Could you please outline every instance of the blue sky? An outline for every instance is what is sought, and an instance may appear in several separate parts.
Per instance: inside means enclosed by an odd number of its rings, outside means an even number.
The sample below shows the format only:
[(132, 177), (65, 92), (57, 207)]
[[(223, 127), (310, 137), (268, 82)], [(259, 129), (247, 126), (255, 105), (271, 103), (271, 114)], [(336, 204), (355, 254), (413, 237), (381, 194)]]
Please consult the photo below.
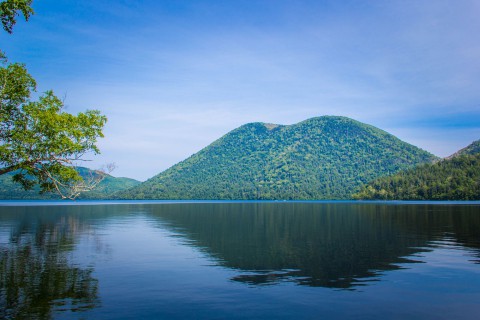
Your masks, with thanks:
[(28, 23), (18, 22), (12, 35), (0, 32), (0, 45), (11, 61), (24, 62), (37, 81), (39, 92), (53, 89), (58, 96), (64, 97), (68, 112), (74, 113), (94, 108), (109, 116), (104, 138), (99, 144), (103, 153), (87, 165), (94, 168), (104, 163), (116, 162), (115, 174), (144, 180), (179, 162), (240, 125), (256, 121), (284, 124), (293, 124), (311, 117), (325, 115), (343, 115), (378, 127), (439, 156), (447, 156), (480, 137), (480, 1), (472, 0), (359, 1), (207, 0), (138, 1), (128, 0), (34, 0), (35, 14)]

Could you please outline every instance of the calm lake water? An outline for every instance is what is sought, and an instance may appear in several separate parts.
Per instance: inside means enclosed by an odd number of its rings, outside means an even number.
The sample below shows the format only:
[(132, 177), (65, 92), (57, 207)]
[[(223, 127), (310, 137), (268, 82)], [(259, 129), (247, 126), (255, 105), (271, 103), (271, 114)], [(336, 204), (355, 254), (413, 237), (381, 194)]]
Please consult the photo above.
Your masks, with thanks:
[(480, 203), (459, 204), (441, 203), (296, 202), (108, 203), (82, 203), (78, 205), (0, 202), (0, 318), (15, 319), (349, 319), (480, 319)]

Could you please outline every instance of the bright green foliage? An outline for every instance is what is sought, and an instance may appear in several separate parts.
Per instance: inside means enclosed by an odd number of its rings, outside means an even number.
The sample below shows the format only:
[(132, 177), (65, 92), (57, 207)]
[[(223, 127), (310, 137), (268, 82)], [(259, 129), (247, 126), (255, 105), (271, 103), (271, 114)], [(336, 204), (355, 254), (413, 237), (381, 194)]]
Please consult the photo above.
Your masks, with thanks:
[(478, 141), (464, 149), (470, 150), (466, 153), (431, 164), (426, 164), (410, 170), (403, 171), (392, 176), (380, 178), (366, 185), (359, 193), (355, 194), (355, 198), (360, 199), (387, 200), (480, 200), (480, 153), (472, 154), (468, 154), (478, 145)]
[(388, 175), (419, 164), (433, 161), (435, 157), (427, 152), (401, 141), (395, 137), (377, 128), (343, 117), (320, 117), (310, 119), (294, 125), (286, 126), (258, 123), (247, 124), (229, 133), (194, 155), (140, 185), (125, 192), (120, 193), (118, 197), (138, 199), (347, 199), (365, 183), (383, 175)]
[(36, 82), (27, 71), (24, 65), (16, 63), (8, 64), (5, 57), (0, 58), (0, 137), (1, 141), (7, 139), (10, 133), (9, 130), (14, 124), (15, 119), (19, 117), (21, 112), (20, 107), (29, 100), (31, 92), (35, 90)]
[(106, 117), (101, 115), (99, 111), (92, 110), (74, 115), (62, 111), (63, 102), (50, 91), (42, 95), (38, 101), (29, 101), (30, 95), (35, 88), (35, 82), (22, 64), (7, 64), (5, 59), (0, 69), (0, 175), (14, 171), (18, 172), (13, 177), (14, 181), (21, 183), (25, 189), (32, 188), (34, 184), (39, 183), (42, 192), (51, 190), (59, 184), (82, 179), (72, 166), (76, 161), (80, 161), (85, 154), (90, 152), (95, 154), (99, 152), (96, 143), (98, 137), (103, 137), (102, 130), (106, 122)]
[(23, 16), (27, 22), (29, 18), (34, 12), (32, 8), (31, 9), (32, 0), (7, 0), (0, 2), (0, 19), (3, 26), (4, 30), (8, 32), (8, 33), (12, 33), (14, 24), (16, 23), (16, 18), (19, 14), (20, 11)]
[[(5, 55), (0, 50), (0, 176), (14, 171), (13, 181), (19, 183), (27, 190), (33, 188), (34, 184), (39, 184), (41, 192), (55, 190), (64, 198), (63, 190), (75, 187), (74, 198), (80, 192), (89, 189), (73, 166), (87, 153), (99, 153), (96, 143), (98, 137), (103, 137), (102, 130), (107, 118), (95, 110), (73, 115), (62, 111), (63, 102), (50, 91), (42, 95), (38, 101), (30, 101), (31, 92), (35, 90), (36, 83), (23, 64), (8, 64)], [(32, 0), (7, 0), (0, 2), (0, 19), (5, 31), (11, 34), (18, 15), (22, 14), (27, 21), (33, 13)]]
[[(39, 194), (39, 185), (30, 190), (24, 190), (22, 186), (12, 181), (12, 176), (16, 173), (14, 172), (3, 175), (0, 175), (0, 199), (17, 200), (24, 199), (34, 200), (59, 199), (58, 193), (46, 192), (43, 194)], [(128, 178), (117, 178), (107, 174), (93, 190), (81, 194), (78, 199), (110, 199), (114, 193), (133, 187), (141, 183), (136, 180)], [(82, 178), (86, 180), (91, 176), (95, 175), (95, 171), (81, 167), (76, 167), (75, 169)]]
[(6, 120), (10, 113), (15, 112), (17, 107), (29, 100), (31, 91), (34, 91), (36, 86), (36, 82), (27, 71), (24, 65), (16, 63), (8, 64), (5, 57), (0, 59), (0, 102), (2, 107), (0, 117), (2, 123)]

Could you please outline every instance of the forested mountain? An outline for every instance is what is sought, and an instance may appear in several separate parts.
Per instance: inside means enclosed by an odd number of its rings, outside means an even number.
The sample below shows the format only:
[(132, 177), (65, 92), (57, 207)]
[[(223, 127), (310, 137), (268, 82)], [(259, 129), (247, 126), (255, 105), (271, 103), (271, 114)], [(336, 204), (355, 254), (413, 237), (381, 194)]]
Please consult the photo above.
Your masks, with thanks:
[(404, 142), (382, 130), (345, 117), (326, 116), (314, 118), (290, 126), (261, 123), (252, 123), (244, 125), (232, 131), (197, 153), (136, 187), (117, 194), (118, 198), (135, 199), (347, 199), (364, 184), (378, 177), (392, 174), (417, 165), (434, 161), (436, 157), (429, 153)]
[[(0, 176), (0, 199), (46, 199), (52, 200), (56, 199), (60, 199), (60, 196), (54, 193), (39, 194), (39, 188), (37, 187), (31, 190), (25, 191), (21, 185), (12, 181), (12, 176), (16, 173), (14, 172)], [(81, 194), (78, 199), (102, 199), (111, 198), (112, 194), (122, 190), (127, 189), (140, 184), (140, 182), (136, 180), (128, 178), (117, 178), (110, 175), (107, 175), (98, 185), (94, 190)], [(89, 168), (78, 167), (77, 170), (81, 176), (86, 177), (92, 172)]]
[(408, 200), (480, 200), (480, 140), (475, 142), (451, 156), (441, 161), (431, 164), (426, 164), (409, 170), (403, 171), (391, 176), (379, 178), (368, 184), (358, 193), (353, 196), (358, 199)]

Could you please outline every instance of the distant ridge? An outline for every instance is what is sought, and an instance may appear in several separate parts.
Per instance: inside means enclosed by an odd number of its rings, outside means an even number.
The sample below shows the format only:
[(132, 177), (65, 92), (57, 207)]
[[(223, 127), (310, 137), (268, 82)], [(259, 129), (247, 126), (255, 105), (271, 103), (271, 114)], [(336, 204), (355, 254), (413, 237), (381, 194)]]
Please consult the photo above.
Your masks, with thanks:
[[(51, 193), (39, 194), (39, 190), (38, 186), (30, 190), (25, 191), (21, 185), (12, 181), (13, 173), (2, 175), (0, 177), (0, 200), (45, 200), (60, 199), (60, 196), (55, 193)], [(114, 177), (110, 175), (107, 175), (96, 188), (88, 192), (82, 193), (78, 199), (106, 199), (111, 198), (114, 193), (140, 184), (140, 181), (128, 178), (118, 177)], [(91, 174), (92, 170), (82, 167), (77, 167), (77, 170), (82, 177), (87, 177)]]
[(405, 142), (386, 132), (375, 127), (344, 117), (324, 116), (309, 119), (293, 125), (283, 125), (259, 123), (250, 123), (235, 129), (192, 156), (137, 186), (117, 194), (117, 198), (132, 199), (348, 199), (364, 184), (378, 177), (392, 174), (419, 164), (431, 162), (438, 159), (431, 154)]
[(433, 164), (426, 164), (409, 170), (403, 171), (391, 176), (380, 178), (369, 183), (358, 193), (353, 196), (358, 199), (389, 200), (480, 200), (480, 139), (465, 147), (451, 156)]
[(460, 150), (447, 158), (447, 159), (451, 159), (457, 156), (464, 155), (472, 155), (479, 154), (480, 152), (480, 140), (476, 140), (466, 147)]

